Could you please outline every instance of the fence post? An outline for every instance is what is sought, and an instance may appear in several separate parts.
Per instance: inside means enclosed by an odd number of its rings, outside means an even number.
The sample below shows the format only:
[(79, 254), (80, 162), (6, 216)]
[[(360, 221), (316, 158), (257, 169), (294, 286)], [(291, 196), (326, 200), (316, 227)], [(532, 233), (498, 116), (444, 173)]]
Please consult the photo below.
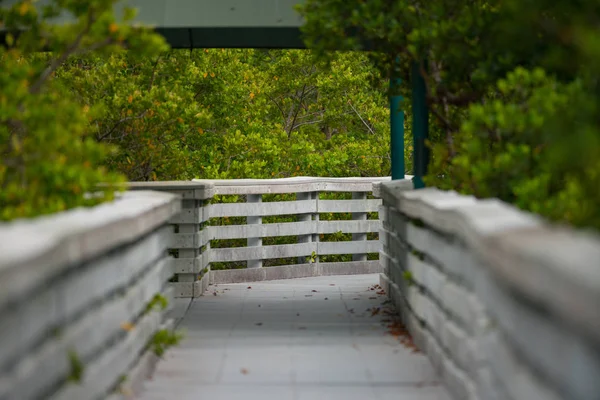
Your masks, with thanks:
[(147, 190), (162, 191), (180, 195), (182, 203), (181, 212), (170, 220), (173, 230), (168, 250), (175, 256), (171, 259), (172, 271), (176, 278), (176, 282), (171, 283), (175, 290), (175, 297), (199, 297), (203, 291), (203, 284), (199, 280), (200, 274), (208, 265), (209, 258), (202, 253), (201, 249), (210, 238), (205, 238), (201, 230), (202, 224), (210, 218), (204, 206), (204, 201), (212, 198), (214, 194), (214, 185), (207, 183), (201, 183), (185, 181), (164, 182), (131, 182), (127, 185), (129, 190)]
[(181, 297), (194, 297), (194, 283), (197, 279), (199, 271), (200, 248), (202, 245), (199, 240), (200, 236), (200, 221), (193, 219), (181, 218), (185, 211), (195, 211), (194, 215), (197, 213), (201, 214), (201, 201), (194, 199), (182, 199), (182, 213), (176, 224), (177, 230), (172, 245), (177, 250), (177, 257), (173, 262), (173, 272), (177, 275), (176, 296)]
[[(352, 233), (352, 241), (367, 241), (367, 232), (361, 233)], [(352, 220), (367, 220), (367, 212), (353, 212), (352, 215)], [(352, 200), (366, 200), (368, 195), (364, 192), (352, 192)], [(352, 261), (367, 261), (367, 254), (352, 254)]]
[(312, 236), (312, 242), (317, 243), (316, 248), (316, 253), (315, 257), (314, 262), (318, 267), (319, 261), (319, 246), (318, 244), (320, 240), (320, 236), (319, 232), (321, 231), (320, 227), (319, 216), (319, 191), (315, 191), (310, 193), (311, 199), (315, 201), (316, 205), (316, 212), (312, 216), (312, 220), (315, 221), (316, 228), (316, 232)]
[[(262, 194), (248, 194), (246, 201), (248, 203), (262, 203)], [(247, 238), (247, 247), (256, 246), (262, 246), (262, 237), (258, 237), (254, 238)], [(259, 268), (263, 266), (262, 258), (258, 260), (247, 260), (247, 268)], [(262, 216), (247, 216), (247, 225), (256, 224), (262, 224)]]
[[(314, 230), (313, 233), (301, 235), (298, 235), (297, 243), (310, 243), (316, 241), (315, 236), (318, 240), (318, 235), (314, 235), (317, 230)], [(315, 192), (300, 192), (296, 194), (296, 201), (316, 200), (315, 197)], [(309, 213), (305, 214), (297, 214), (297, 222), (309, 222), (313, 220), (314, 213)], [(310, 263), (310, 257), (302, 256), (298, 258), (298, 264)], [(318, 223), (314, 223), (315, 228), (318, 227)]]
[(399, 56), (395, 62), (391, 71), (391, 76), (389, 84), (390, 126), (391, 141), (390, 145), (391, 155), (391, 177), (393, 180), (400, 179), (404, 179), (405, 175), (404, 144), (404, 120), (403, 99), (400, 92), (402, 82), (398, 75), (398, 70), (400, 63)]

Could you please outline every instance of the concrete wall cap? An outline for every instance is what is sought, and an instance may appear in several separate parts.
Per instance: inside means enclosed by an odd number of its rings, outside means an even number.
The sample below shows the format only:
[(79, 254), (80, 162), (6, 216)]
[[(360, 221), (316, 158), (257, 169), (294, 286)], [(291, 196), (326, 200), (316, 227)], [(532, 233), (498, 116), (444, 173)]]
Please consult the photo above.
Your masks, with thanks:
[(341, 177), (337, 178), (325, 177), (311, 177), (300, 176), (295, 177), (272, 179), (238, 179), (216, 180), (209, 180), (193, 179), (192, 182), (212, 184), (219, 186), (239, 186), (262, 185), (284, 185), (296, 183), (325, 183), (329, 182), (334, 183), (357, 183), (390, 181), (391, 177)]
[(30, 288), (72, 266), (132, 241), (164, 224), (181, 210), (181, 202), (177, 196), (166, 193), (137, 191), (124, 193), (114, 201), (89, 208), (79, 208), (60, 213), (32, 219), (23, 219), (0, 224), (0, 305), (11, 296), (23, 293)]
[(287, 193), (313, 192), (320, 191), (351, 192), (371, 192), (373, 189), (373, 184), (378, 182), (389, 181), (390, 177), (368, 177), (364, 178), (358, 177), (331, 178), (311, 177), (289, 177), (291, 178), (269, 179), (242, 179), (220, 180), (193, 180), (193, 182), (211, 184), (215, 186), (215, 194), (254, 194)]
[(183, 181), (157, 181), (153, 182), (128, 182), (127, 186), (129, 190), (150, 190), (171, 192), (177, 194), (183, 195), (184, 198), (202, 200), (206, 200), (211, 198), (216, 194), (214, 184), (207, 182)]

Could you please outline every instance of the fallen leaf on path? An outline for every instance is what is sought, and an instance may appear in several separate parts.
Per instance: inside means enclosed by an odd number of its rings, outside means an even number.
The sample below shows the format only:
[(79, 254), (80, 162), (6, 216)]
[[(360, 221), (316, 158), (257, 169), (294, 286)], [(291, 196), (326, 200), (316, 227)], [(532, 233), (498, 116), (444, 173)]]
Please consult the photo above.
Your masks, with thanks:
[(128, 332), (134, 329), (134, 325), (130, 322), (125, 322), (121, 323), (121, 328), (126, 331)]
[(241, 368), (240, 371), (242, 374), (247, 375), (249, 371), (245, 368)]
[(388, 326), (388, 333), (398, 339), (402, 345), (408, 349), (412, 349), (412, 353), (418, 353), (419, 351), (412, 338), (412, 337), (404, 325), (400, 321), (396, 321), (389, 325)]
[(252, 289), (252, 287), (250, 286), (248, 286), (247, 289)]

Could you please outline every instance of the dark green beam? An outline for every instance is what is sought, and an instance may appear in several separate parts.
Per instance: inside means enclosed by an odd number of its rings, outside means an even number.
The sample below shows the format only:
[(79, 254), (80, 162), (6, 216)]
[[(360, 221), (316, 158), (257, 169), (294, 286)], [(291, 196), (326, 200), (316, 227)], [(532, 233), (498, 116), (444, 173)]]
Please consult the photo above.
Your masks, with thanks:
[(398, 78), (393, 67), (390, 80), (390, 129), (391, 139), (390, 143), (391, 159), (391, 180), (405, 179), (404, 141), (404, 113), (402, 107), (403, 98), (399, 93), (402, 80)]
[(214, 27), (216, 28), (157, 28), (156, 31), (164, 37), (172, 48), (180, 49), (201, 48), (260, 48), (283, 49), (304, 49), (306, 47), (301, 37), (301, 33), (299, 28), (246, 27), (230, 28)]
[(418, 63), (413, 63), (411, 70), (413, 126), (413, 154), (414, 176), (413, 180), (415, 189), (424, 188), (423, 178), (426, 174), (429, 161), (429, 150), (425, 143), (428, 138), (429, 128), (429, 116), (426, 98), (426, 88), (424, 80), (420, 72), (420, 67)]

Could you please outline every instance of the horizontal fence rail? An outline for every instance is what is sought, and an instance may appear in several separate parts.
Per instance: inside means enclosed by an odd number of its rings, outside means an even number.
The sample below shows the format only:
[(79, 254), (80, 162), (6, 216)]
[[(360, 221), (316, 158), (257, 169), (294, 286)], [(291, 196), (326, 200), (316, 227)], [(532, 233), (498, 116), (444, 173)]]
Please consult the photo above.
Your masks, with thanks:
[(201, 180), (187, 182), (130, 182), (130, 190), (159, 190), (179, 194), (182, 198), (182, 213), (171, 220), (173, 231), (169, 244), (174, 258), (172, 262), (176, 296), (193, 297), (201, 295), (210, 282), (217, 283), (310, 276), (327, 274), (379, 272), (380, 241), (378, 237), (381, 225), (377, 215), (382, 200), (372, 197), (373, 184), (391, 180), (387, 178), (325, 178), (298, 177), (281, 179)]
[(0, 399), (62, 399), (93, 400), (106, 397), (119, 390), (127, 377), (128, 384), (136, 381), (129, 371), (142, 369), (152, 359), (151, 340), (158, 331), (170, 325), (165, 319), (166, 309), (149, 309), (158, 295), (167, 305), (173, 294), (168, 282), (171, 272), (167, 248), (170, 233), (169, 220), (180, 212), (181, 202), (177, 197), (166, 193), (140, 192), (125, 194), (115, 201), (89, 209), (79, 209), (35, 219), (0, 224), (0, 361)]

